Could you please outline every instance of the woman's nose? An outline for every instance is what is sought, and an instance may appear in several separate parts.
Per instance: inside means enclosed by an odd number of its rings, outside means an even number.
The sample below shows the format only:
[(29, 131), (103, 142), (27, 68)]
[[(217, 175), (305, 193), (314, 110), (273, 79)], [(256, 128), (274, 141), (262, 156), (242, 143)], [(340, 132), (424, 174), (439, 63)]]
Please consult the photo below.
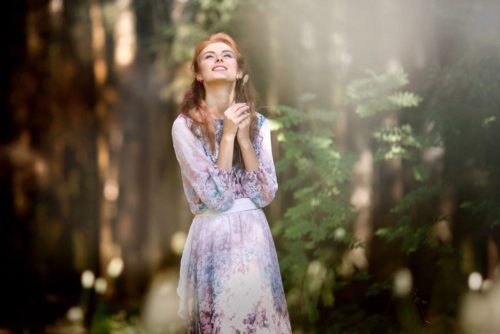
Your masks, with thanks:
[(216, 62), (222, 62), (223, 60), (224, 59), (220, 56), (217, 56), (216, 58)]

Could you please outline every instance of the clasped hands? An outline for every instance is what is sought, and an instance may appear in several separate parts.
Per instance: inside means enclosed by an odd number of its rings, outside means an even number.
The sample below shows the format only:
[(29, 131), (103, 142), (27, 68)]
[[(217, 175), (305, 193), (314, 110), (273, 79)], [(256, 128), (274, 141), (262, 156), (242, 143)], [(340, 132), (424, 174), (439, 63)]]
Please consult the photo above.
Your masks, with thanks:
[(233, 103), (229, 108), (225, 110), (224, 114), (224, 118), (223, 139), (230, 140), (234, 141), (235, 136), (240, 146), (245, 146), (251, 144), (249, 128), (250, 128), (250, 116), (249, 105), (246, 103)]

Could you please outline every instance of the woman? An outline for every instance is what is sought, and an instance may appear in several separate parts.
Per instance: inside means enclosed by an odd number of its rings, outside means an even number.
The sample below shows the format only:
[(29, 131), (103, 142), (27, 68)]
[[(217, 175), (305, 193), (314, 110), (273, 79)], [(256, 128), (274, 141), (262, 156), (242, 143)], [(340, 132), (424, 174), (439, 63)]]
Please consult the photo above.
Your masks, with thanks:
[(260, 114), (255, 112), (249, 87), (247, 70), (242, 56), (234, 40), (226, 34), (218, 33), (203, 41), (196, 48), (192, 63), (195, 78), (181, 105), (181, 113), (172, 126), (173, 144), (180, 167), (185, 194), (194, 215), (182, 257), (178, 293), (180, 297), (179, 315), (188, 322), (189, 333), (291, 333), (286, 303), (274, 244), (265, 215), (261, 209), (272, 201), (277, 190), (277, 183), (272, 154), (269, 122)]

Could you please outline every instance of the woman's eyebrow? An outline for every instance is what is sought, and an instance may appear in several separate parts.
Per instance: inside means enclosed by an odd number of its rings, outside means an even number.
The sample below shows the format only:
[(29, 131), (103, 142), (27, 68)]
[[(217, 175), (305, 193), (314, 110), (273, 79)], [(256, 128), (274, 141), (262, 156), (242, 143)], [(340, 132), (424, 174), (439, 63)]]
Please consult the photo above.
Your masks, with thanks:
[[(234, 54), (234, 52), (233, 51), (229, 49), (226, 49), (222, 51), (221, 54), (228, 53)], [(200, 55), (203, 56), (207, 54), (215, 54), (215, 51), (208, 51), (204, 52)]]

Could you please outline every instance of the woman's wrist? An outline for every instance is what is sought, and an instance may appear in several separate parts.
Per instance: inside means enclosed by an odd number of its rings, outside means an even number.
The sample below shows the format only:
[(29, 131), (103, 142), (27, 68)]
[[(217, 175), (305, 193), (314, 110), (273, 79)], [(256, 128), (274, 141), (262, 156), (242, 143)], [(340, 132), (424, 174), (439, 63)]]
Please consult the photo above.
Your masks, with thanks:
[(222, 136), (222, 140), (229, 142), (234, 142), (236, 135), (236, 133), (223, 132)]
[(245, 149), (252, 148), (253, 146), (250, 139), (248, 138), (238, 138), (238, 143), (240, 147), (240, 148)]
[(251, 144), (250, 136), (249, 135), (247, 131), (245, 134), (245, 131), (239, 130), (237, 133), (237, 139), (240, 146), (246, 144)]
[(224, 132), (220, 143), (217, 162), (217, 165), (221, 168), (227, 171), (230, 171), (232, 167), (233, 152), (235, 136), (230, 133)]

